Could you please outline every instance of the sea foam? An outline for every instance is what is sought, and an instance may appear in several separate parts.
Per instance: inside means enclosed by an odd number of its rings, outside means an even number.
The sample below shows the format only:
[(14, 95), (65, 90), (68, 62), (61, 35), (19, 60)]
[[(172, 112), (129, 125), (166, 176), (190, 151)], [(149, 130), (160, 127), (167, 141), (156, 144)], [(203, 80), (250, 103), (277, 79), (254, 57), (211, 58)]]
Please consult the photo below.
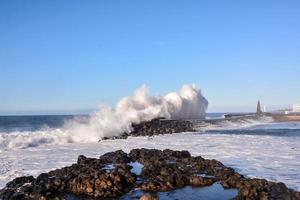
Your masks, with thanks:
[[(84, 155), (90, 157), (98, 157), (102, 154), (112, 151), (121, 149), (127, 152), (134, 148), (149, 148), (164, 149), (169, 148), (175, 150), (189, 150), (193, 156), (201, 155), (206, 158), (219, 160), (229, 167), (232, 167), (242, 174), (251, 177), (265, 178), (274, 181), (280, 181), (285, 183), (293, 189), (300, 190), (300, 176), (299, 172), (300, 164), (300, 123), (285, 123), (286, 128), (290, 126), (294, 128), (282, 131), (271, 123), (237, 131), (233, 130), (222, 132), (214, 130), (208, 132), (190, 133), (182, 133), (156, 136), (150, 139), (146, 137), (129, 137), (125, 140), (105, 140), (98, 143), (71, 143), (47, 145), (21, 149), (16, 148), (0, 152), (0, 189), (9, 181), (16, 177), (24, 175), (36, 175), (56, 168), (60, 168), (76, 162), (78, 155)], [(268, 134), (275, 131), (282, 134)], [(256, 129), (256, 134), (253, 134), (253, 129)], [(299, 129), (294, 129), (296, 125)]]
[(188, 119), (192, 118), (203, 119), (205, 116), (208, 102), (202, 94), (200, 89), (194, 85), (183, 85), (181, 89), (177, 92), (172, 92), (162, 96), (161, 95), (153, 96), (148, 95), (148, 89), (146, 85), (143, 85), (137, 89), (132, 96), (124, 97), (119, 101), (114, 109), (108, 106), (101, 106), (98, 112), (91, 113), (87, 119), (76, 118), (68, 121), (60, 128), (55, 129), (47, 128), (31, 132), (17, 131), (8, 134), (6, 133), (0, 133), (0, 149), (25, 148), (48, 144), (78, 143), (97, 142), (104, 137), (110, 137), (117, 136), (125, 132), (130, 133), (132, 129), (132, 123), (138, 123), (142, 121), (146, 121), (161, 117), (168, 119)]
[(98, 112), (91, 114), (90, 118), (87, 124), (77, 123), (76, 121), (72, 121), (66, 124), (67, 129), (71, 129), (73, 133), (73, 139), (76, 141), (97, 141), (103, 137), (108, 137), (120, 135), (124, 132), (130, 132), (132, 129), (131, 124), (154, 119), (154, 118), (163, 117), (167, 119), (186, 119), (193, 118), (204, 119), (208, 103), (208, 102), (201, 93), (201, 90), (194, 85), (185, 85), (177, 92), (171, 92), (164, 96), (156, 95), (158, 96), (149, 96), (147, 86), (143, 85), (134, 92), (133, 96), (122, 98), (117, 104), (115, 109), (105, 106), (102, 107)]

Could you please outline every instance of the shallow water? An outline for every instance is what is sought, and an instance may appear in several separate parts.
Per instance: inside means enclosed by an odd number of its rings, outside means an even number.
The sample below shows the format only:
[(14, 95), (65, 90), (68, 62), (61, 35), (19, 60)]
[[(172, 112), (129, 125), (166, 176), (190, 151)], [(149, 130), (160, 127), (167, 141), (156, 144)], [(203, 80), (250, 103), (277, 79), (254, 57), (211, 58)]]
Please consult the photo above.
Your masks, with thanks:
[[(160, 192), (156, 193), (160, 200), (197, 200), (201, 199), (206, 200), (226, 200), (231, 199), (238, 195), (238, 191), (235, 189), (223, 189), (223, 188), (220, 184), (216, 183), (210, 186), (201, 187), (194, 187), (188, 186), (180, 189), (172, 190), (174, 191)], [(120, 200), (125, 200), (138, 199), (145, 193), (140, 190), (135, 190), (135, 191), (128, 193), (118, 199)], [(69, 195), (66, 200), (83, 200), (87, 198), (85, 198)]]
[[(226, 200), (234, 198), (237, 194), (238, 193), (236, 189), (230, 189), (224, 190), (222, 186), (217, 183), (213, 184), (214, 185), (203, 187), (193, 187), (189, 186), (185, 187), (184, 188), (166, 192), (158, 192), (157, 195), (158, 196), (160, 200), (177, 200), (175, 199), (182, 200), (197, 200), (201, 199), (206, 200)], [(138, 190), (131, 193), (127, 194), (120, 198), (120, 200), (139, 199), (139, 197), (143, 195), (143, 192), (142, 192)]]

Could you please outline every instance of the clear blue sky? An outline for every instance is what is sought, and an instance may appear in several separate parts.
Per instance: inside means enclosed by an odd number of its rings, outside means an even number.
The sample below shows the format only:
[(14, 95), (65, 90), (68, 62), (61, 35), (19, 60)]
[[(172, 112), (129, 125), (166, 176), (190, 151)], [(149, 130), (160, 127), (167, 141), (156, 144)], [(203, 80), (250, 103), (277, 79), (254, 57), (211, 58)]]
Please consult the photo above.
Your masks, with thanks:
[(150, 87), (152, 94), (162, 94), (176, 90), (184, 83), (195, 83), (201, 88), (205, 96), (209, 101), (209, 111), (245, 111), (254, 109), (258, 99), (268, 106), (284, 106), (300, 101), (300, 1), (279, 0), (235, 1), (151, 0), (147, 1), (101, 0), (51, 0), (47, 1), (33, 0), (0, 0), (0, 114), (49, 113), (82, 112), (94, 109), (101, 103), (114, 105), (120, 97), (131, 94), (135, 88), (144, 83)]

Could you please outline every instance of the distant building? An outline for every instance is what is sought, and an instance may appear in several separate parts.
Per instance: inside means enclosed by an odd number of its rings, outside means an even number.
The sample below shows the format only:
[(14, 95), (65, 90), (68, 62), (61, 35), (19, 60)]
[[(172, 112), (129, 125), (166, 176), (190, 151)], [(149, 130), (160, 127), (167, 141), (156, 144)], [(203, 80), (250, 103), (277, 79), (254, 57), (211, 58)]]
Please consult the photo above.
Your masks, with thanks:
[(292, 108), (291, 109), (287, 109), (283, 110), (285, 112), (283, 113), (287, 115), (290, 114), (294, 114), (292, 115), (297, 114), (297, 115), (300, 114), (300, 104), (293, 104)]
[(300, 112), (300, 104), (294, 104), (292, 110), (292, 112)]

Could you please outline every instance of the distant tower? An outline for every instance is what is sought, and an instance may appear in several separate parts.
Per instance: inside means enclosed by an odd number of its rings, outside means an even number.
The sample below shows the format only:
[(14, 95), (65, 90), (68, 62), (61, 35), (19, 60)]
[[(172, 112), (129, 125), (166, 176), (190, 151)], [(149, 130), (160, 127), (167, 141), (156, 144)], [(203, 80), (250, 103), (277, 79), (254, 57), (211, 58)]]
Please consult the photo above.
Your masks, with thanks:
[(257, 106), (256, 114), (258, 115), (262, 115), (263, 113), (261, 109), (260, 101), (258, 101)]

